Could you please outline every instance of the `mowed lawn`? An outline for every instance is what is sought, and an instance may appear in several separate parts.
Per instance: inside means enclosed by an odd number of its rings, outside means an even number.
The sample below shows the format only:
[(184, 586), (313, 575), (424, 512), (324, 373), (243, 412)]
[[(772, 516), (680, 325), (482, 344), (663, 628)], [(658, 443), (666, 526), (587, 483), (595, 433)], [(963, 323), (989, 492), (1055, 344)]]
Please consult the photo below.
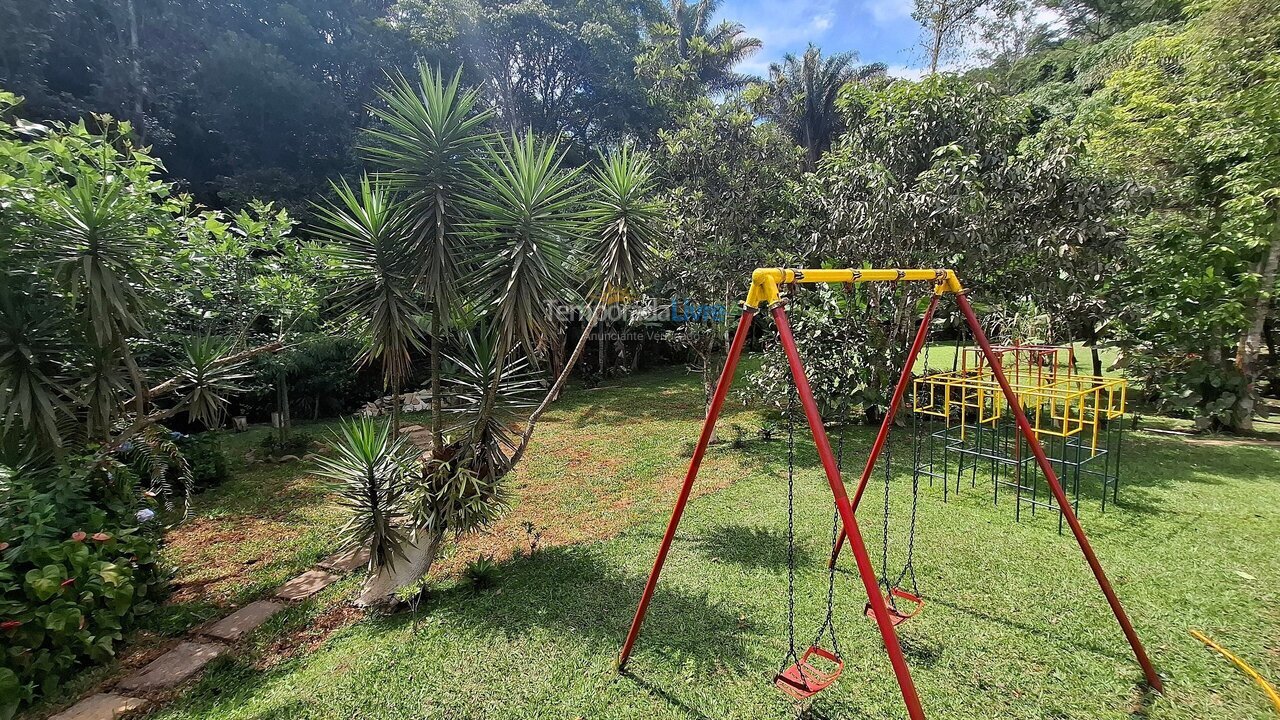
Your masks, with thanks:
[[(706, 459), (702, 495), (690, 504), (627, 674), (612, 669), (658, 543), (701, 416), (702, 398), (696, 376), (669, 371), (632, 377), (611, 388), (571, 393), (550, 412), (514, 482), (514, 511), (488, 535), (468, 539), (444, 561), (438, 586), (414, 612), (370, 618), (342, 609), (356, 582), (350, 579), (265, 625), (236, 656), (218, 660), (196, 687), (155, 716), (168, 718), (787, 718), (798, 708), (770, 685), (786, 644), (785, 443), (751, 440), (744, 449), (718, 444)], [(1195, 445), (1179, 438), (1136, 433), (1126, 442), (1120, 503), (1101, 514), (1095, 496), (1082, 500), (1082, 520), (1166, 683), (1165, 697), (1143, 694), (1139, 669), (1071, 537), (1057, 534), (1056, 518), (1045, 512), (1016, 524), (1011, 502), (992, 506), (989, 488), (966, 489), (944, 505), (940, 486), (923, 490), (915, 563), (928, 606), (900, 631), (927, 714), (932, 718), (1265, 718), (1272, 712), (1260, 690), (1186, 633), (1200, 628), (1272, 678), (1280, 678), (1280, 450), (1269, 446)], [(847, 555), (837, 578), (837, 616), (846, 666), (840, 682), (812, 702), (812, 718), (906, 718), (874, 625), (861, 615), (865, 598)], [(271, 573), (210, 583), (238, 602), (329, 549), (337, 517), (310, 480), (282, 478), (274, 467), (252, 492), (270, 498), (277, 488), (290, 505), (277, 507), (281, 525)], [(823, 610), (831, 521), (830, 495), (810, 444), (800, 445), (797, 476), (798, 636), (811, 637)], [(456, 579), (460, 567), (482, 553), (502, 562), (496, 587), (479, 591)], [(859, 514), (873, 557), (879, 558), (881, 488), (874, 485)], [(892, 505), (897, 519), (906, 518), (908, 469), (903, 461)], [(873, 430), (850, 429), (849, 458), (865, 454)], [(738, 406), (724, 422), (754, 430), (760, 416)], [(213, 497), (234, 507), (227, 493), (251, 491), (242, 478)], [(530, 554), (527, 522), (542, 535), (541, 549)], [(893, 543), (897, 563), (906, 526), (896, 526)], [(895, 455), (908, 457), (904, 437)]]

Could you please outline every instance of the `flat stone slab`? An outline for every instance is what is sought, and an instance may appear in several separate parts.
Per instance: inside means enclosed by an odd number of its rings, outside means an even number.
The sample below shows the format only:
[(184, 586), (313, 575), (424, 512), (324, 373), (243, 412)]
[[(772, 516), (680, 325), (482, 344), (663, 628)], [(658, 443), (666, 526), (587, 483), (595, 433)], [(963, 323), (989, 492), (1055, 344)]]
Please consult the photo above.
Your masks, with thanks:
[(144, 709), (149, 705), (149, 701), (139, 698), (129, 697), (112, 693), (99, 693), (82, 700), (68, 709), (49, 718), (49, 720), (114, 720)]
[(369, 561), (370, 551), (368, 547), (357, 547), (331, 556), (318, 563), (319, 567), (332, 571), (344, 573), (351, 572), (359, 568), (366, 566)]
[(227, 650), (226, 646), (215, 643), (182, 642), (172, 650), (153, 661), (138, 673), (120, 682), (118, 688), (126, 690), (153, 690), (171, 687), (188, 679), (210, 662)]
[(271, 617), (286, 607), (283, 603), (261, 600), (245, 606), (206, 629), (202, 634), (230, 642), (236, 642), (245, 635), (258, 627)]
[(294, 578), (281, 586), (274, 596), (277, 598), (292, 601), (302, 600), (315, 594), (339, 579), (338, 575), (319, 569), (312, 569)]

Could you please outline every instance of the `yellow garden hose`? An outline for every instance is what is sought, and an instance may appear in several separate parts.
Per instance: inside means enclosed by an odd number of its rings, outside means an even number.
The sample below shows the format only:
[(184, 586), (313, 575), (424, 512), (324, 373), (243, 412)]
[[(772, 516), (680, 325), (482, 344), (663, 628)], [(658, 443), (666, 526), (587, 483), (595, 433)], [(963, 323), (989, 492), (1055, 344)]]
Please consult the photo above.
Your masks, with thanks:
[(1256, 671), (1242, 660), (1198, 631), (1190, 630), (1192, 636), (1223, 656), (1235, 665), (1259, 686), (1268, 696), (1276, 712), (1280, 714), (1280, 695), (1272, 685)]

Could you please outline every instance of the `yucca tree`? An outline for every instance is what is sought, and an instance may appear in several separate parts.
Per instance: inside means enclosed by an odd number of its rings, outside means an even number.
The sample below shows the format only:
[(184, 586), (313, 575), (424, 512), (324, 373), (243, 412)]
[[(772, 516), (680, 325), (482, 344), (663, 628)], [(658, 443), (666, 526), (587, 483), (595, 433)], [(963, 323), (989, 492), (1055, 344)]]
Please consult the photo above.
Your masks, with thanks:
[[(405, 551), (423, 540), (414, 535), (409, 523), (409, 496), (418, 485), (417, 480), (422, 472), (417, 450), (405, 439), (392, 431), (390, 426), (369, 417), (341, 423), (330, 439), (331, 457), (321, 456), (317, 461), (317, 475), (329, 481), (341, 504), (349, 510), (350, 518), (342, 530), (345, 541), (352, 545), (367, 545), (370, 549), (370, 574), (359, 601), (368, 604), (380, 601), (396, 589), (396, 570), (405, 570), (410, 561)], [(437, 545), (432, 544), (431, 555), (433, 561)]]
[(461, 236), (465, 195), (474, 189), (478, 178), (475, 161), (485, 151), (488, 136), (483, 129), (493, 113), (477, 109), (478, 91), (460, 89), (461, 69), (446, 84), (439, 69), (418, 64), (416, 85), (400, 74), (393, 78), (390, 86), (377, 92), (386, 107), (371, 107), (371, 111), (383, 126), (367, 130), (368, 142), (361, 148), (392, 188), (406, 195), (408, 223), (414, 241), (416, 272), (415, 281), (428, 306), (431, 318), (430, 345), (433, 438), (436, 448), (443, 445), (441, 349), (449, 316), (458, 309), (465, 264)]
[(648, 156), (625, 145), (610, 154), (601, 154), (599, 164), (593, 173), (592, 192), (585, 214), (589, 227), (586, 266), (591, 275), (587, 288), (589, 297), (596, 297), (596, 305), (573, 351), (547, 394), (528, 419), (512, 461), (517, 463), (530, 442), (538, 420), (559, 393), (586, 346), (590, 334), (602, 316), (608, 300), (616, 291), (635, 289), (651, 276), (658, 260), (656, 246), (660, 238), (663, 221), (661, 207), (654, 199), (654, 173)]
[(356, 326), (365, 343), (362, 362), (380, 361), (384, 383), (392, 392), (391, 425), (394, 432), (399, 433), (401, 400), (400, 391), (411, 370), (411, 352), (424, 346), (418, 318), (423, 314), (415, 293), (416, 261), (415, 247), (405, 207), (384, 183), (372, 180), (366, 174), (355, 189), (344, 181), (332, 185), (339, 202), (315, 206), (320, 222), (315, 232), (329, 243), (324, 251), (334, 261), (337, 308), (346, 320)]
[[(562, 167), (563, 154), (555, 143), (538, 140), (530, 130), (523, 137), (514, 135), (490, 149), (490, 162), (479, 169), (487, 192), (471, 198), (469, 204), (475, 218), (468, 230), (470, 249), (482, 260), (471, 289), (493, 337), (496, 357), (505, 360), (514, 349), (532, 356), (543, 339), (554, 335), (558, 328), (553, 309), (575, 285), (571, 269), (582, 248), (585, 234), (584, 193), (578, 170)], [(486, 424), (502, 379), (501, 367), (479, 406), (477, 428)]]
[[(86, 164), (75, 167), (68, 186), (44, 195), (32, 208), (37, 228), (31, 255), (48, 264), (54, 280), (72, 303), (80, 307), (92, 335), (85, 341), (106, 355), (119, 355), (129, 377), (137, 415), (147, 412), (146, 379), (133, 354), (128, 339), (143, 334), (149, 286), (148, 263), (173, 237), (164, 231), (171, 223), (127, 175), (115, 172), (105, 152), (98, 166)], [(92, 397), (101, 403), (89, 409), (91, 416), (99, 419), (95, 430), (105, 432), (121, 386), (99, 385), (101, 393)]]
[(753, 103), (758, 114), (776, 122), (790, 134), (797, 144), (805, 149), (806, 168), (813, 171), (820, 156), (831, 147), (832, 141), (841, 129), (841, 120), (834, 104), (841, 89), (848, 82), (860, 82), (885, 75), (885, 67), (880, 64), (856, 66), (857, 53), (838, 53), (824, 57), (819, 47), (810, 44), (802, 56), (786, 53), (781, 63), (773, 63), (770, 67), (768, 80), (757, 89)]

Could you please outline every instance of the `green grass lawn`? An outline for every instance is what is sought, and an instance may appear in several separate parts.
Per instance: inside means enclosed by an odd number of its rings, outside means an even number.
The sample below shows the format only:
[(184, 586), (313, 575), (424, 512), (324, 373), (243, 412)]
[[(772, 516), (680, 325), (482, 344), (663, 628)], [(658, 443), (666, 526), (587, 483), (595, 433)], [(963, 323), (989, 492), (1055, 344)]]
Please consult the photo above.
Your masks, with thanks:
[[(489, 535), (469, 539), (447, 559), (437, 590), (413, 613), (361, 619), (341, 606), (356, 584), (351, 579), (267, 624), (236, 657), (218, 661), (192, 691), (158, 714), (161, 718), (793, 718), (797, 708), (770, 685), (785, 646), (786, 574), (785, 445), (755, 440), (745, 449), (715, 446), (704, 467), (706, 493), (691, 503), (627, 674), (611, 669), (661, 534), (702, 409), (696, 376), (670, 371), (631, 378), (616, 388), (572, 392), (550, 414), (516, 480), (515, 510)], [(928, 607), (900, 631), (929, 718), (1265, 718), (1270, 712), (1263, 694), (1226, 662), (1202, 648), (1186, 631), (1200, 628), (1274, 679), (1280, 679), (1280, 556), (1280, 449), (1193, 445), (1177, 438), (1137, 433), (1127, 442), (1121, 503), (1100, 514), (1096, 499), (1082, 501), (1082, 520), (1165, 681), (1167, 695), (1149, 698), (1137, 688), (1142, 676), (1070, 536), (1060, 536), (1050, 513), (1014, 523), (1012, 503), (993, 507), (989, 490), (969, 490), (944, 505), (939, 487), (923, 491), (916, 564)], [(243, 556), (273, 556), (225, 588), (226, 597), (242, 600), (326, 551), (336, 515), (295, 467), (248, 473), (211, 497), (229, 521), (246, 502), (292, 531)], [(874, 626), (860, 614), (865, 600), (847, 555), (837, 579), (837, 614), (847, 668), (840, 681), (811, 704), (811, 717), (896, 718), (906, 716)], [(822, 612), (831, 500), (810, 444), (801, 447), (797, 484), (800, 636), (811, 635)], [(467, 559), (492, 552), (504, 560), (497, 588), (479, 593), (452, 579)], [(874, 488), (859, 515), (873, 556), (879, 558), (879, 488)], [(531, 555), (520, 549), (525, 520), (544, 530), (547, 547)], [(873, 429), (850, 430), (850, 458), (865, 454)], [(727, 421), (755, 427), (756, 415), (735, 407)], [(909, 498), (897, 491), (893, 509), (903, 518)], [(206, 508), (198, 517), (213, 524), (219, 513)]]

